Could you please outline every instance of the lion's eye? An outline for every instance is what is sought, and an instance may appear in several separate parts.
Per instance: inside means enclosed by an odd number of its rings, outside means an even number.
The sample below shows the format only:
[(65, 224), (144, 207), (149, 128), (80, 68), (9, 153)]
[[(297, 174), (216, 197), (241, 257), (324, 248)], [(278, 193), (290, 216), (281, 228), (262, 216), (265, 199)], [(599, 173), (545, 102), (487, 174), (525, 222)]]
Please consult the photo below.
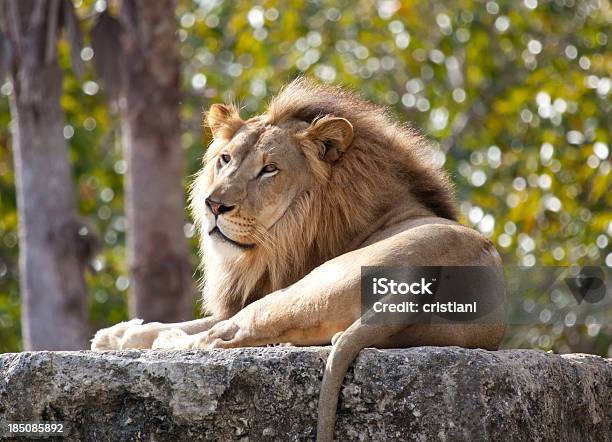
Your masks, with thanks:
[(274, 176), (277, 172), (278, 174), (278, 169), (276, 165), (272, 164), (268, 164), (262, 168), (261, 173), (260, 171), (260, 176), (265, 177)]
[(229, 163), (231, 160), (231, 156), (228, 154), (223, 154), (221, 155), (220, 156), (220, 161), (221, 165), (225, 165)]

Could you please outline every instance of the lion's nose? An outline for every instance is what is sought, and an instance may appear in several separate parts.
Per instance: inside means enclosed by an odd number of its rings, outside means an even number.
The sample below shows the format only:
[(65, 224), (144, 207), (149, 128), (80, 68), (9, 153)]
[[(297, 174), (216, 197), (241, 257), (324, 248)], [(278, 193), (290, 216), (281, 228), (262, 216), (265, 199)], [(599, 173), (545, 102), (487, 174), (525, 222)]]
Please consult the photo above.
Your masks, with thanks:
[(231, 211), (236, 207), (234, 206), (227, 206), (220, 202), (214, 200), (208, 197), (205, 201), (206, 204), (210, 209), (214, 215), (218, 215), (230, 212)]

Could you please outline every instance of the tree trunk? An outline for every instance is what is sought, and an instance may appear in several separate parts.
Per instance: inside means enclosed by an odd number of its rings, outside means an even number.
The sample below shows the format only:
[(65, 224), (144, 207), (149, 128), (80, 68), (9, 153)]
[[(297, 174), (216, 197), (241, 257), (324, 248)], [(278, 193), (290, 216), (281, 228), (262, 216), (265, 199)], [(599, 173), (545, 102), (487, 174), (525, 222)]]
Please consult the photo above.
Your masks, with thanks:
[(185, 204), (182, 182), (183, 172), (183, 156), (180, 140), (180, 69), (174, 1), (124, 0), (120, 18), (127, 29), (128, 38), (124, 39), (126, 56), (124, 84), (121, 100), (124, 155), (128, 165), (126, 177), (126, 209), (129, 227), (127, 241), (131, 289), (130, 314), (148, 321), (183, 321), (193, 317), (194, 287), (187, 240), (184, 234)]
[(10, 12), (6, 21), (13, 54), (11, 73), (14, 91), (10, 103), (13, 120), (12, 124), (19, 224), (20, 258), (20, 285), (22, 304), (22, 325), (25, 350), (73, 350), (86, 348), (89, 335), (88, 322), (88, 299), (84, 277), (86, 241), (87, 232), (77, 219), (75, 197), (66, 142), (63, 137), (64, 115), (60, 105), (62, 89), (62, 76), (56, 60), (46, 61), (44, 48), (47, 15), (40, 3), (24, 0), (14, 0), (4, 5)]

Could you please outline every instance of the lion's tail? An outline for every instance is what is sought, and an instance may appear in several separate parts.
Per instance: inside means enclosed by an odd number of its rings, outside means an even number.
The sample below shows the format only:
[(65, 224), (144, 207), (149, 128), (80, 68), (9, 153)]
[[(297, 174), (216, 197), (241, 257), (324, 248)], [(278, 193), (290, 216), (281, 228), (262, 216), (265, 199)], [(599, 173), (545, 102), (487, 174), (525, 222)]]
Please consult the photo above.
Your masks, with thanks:
[(349, 367), (360, 351), (364, 348), (374, 345), (406, 328), (406, 325), (388, 324), (377, 325), (363, 324), (360, 318), (344, 331), (340, 337), (333, 345), (332, 350), (327, 360), (321, 387), (318, 406), (317, 442), (332, 442), (334, 434), (337, 403), (343, 379)]

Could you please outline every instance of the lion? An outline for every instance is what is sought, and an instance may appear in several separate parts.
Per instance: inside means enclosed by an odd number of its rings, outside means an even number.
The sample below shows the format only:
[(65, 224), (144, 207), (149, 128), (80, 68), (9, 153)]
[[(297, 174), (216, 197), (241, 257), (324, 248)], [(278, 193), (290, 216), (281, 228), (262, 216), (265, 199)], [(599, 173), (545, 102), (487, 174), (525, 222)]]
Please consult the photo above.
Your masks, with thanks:
[(432, 162), (430, 145), (414, 128), (394, 122), (387, 109), (364, 100), (347, 89), (319, 84), (301, 77), (289, 84), (271, 101), (266, 112), (245, 121), (234, 104), (213, 104), (204, 117), (213, 139), (204, 156), (204, 164), (190, 188), (190, 205), (200, 238), (204, 277), (203, 306), (209, 317), (177, 324), (148, 323), (134, 319), (97, 332), (92, 341), (92, 350), (139, 348), (178, 349), (200, 349), (287, 344), (302, 346), (333, 344), (326, 366), (319, 400), (317, 434), (318, 441), (333, 441), (336, 406), (343, 378), (353, 360), (364, 347), (460, 346), (468, 348), (497, 349), (506, 329), (503, 316), (483, 324), (369, 324), (361, 321), (360, 274), (362, 266), (501, 266), (501, 258), (490, 240), (457, 222), (453, 187), (446, 173)]

